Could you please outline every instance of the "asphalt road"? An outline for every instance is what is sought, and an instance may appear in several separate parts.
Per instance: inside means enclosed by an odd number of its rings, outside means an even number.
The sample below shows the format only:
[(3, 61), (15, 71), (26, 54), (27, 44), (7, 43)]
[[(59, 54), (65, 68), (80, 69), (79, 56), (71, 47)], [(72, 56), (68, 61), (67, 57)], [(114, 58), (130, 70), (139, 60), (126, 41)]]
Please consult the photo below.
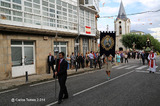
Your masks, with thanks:
[[(104, 70), (105, 69), (94, 71), (72, 76), (69, 77), (67, 81), (67, 86), (69, 94), (69, 99), (63, 101), (60, 105), (61, 106), (160, 106), (160, 72), (156, 72), (155, 74), (149, 74), (148, 68), (149, 67), (141, 65), (139, 60), (130, 60), (128, 64), (122, 64), (118, 66), (114, 66), (112, 71), (111, 74), (111, 79), (107, 81), (107, 76)], [(13, 90), (0, 92), (0, 106), (50, 106), (59, 105), (57, 104), (56, 103), (57, 99), (59, 90), (59, 86), (57, 80), (56, 83), (56, 88), (55, 86), (55, 82), (53, 79), (52, 81), (48, 81), (31, 85), (20, 86), (20, 87), (12, 89)], [(157, 58), (157, 65), (160, 66), (160, 62)], [(55, 95), (55, 87), (57, 92), (56, 93), (56, 98)], [(160, 70), (160, 67), (157, 67), (157, 70)]]

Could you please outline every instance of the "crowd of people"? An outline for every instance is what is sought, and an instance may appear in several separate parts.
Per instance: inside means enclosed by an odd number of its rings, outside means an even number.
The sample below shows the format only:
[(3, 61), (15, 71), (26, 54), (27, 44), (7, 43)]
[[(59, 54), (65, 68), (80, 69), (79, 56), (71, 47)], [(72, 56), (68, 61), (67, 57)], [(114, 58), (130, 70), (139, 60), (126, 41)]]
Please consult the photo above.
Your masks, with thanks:
[[(77, 68), (77, 69), (90, 67), (91, 68), (97, 68), (97, 65), (101, 70), (102, 65), (105, 64), (105, 57), (107, 56), (103, 55), (101, 57), (99, 52), (90, 51), (92, 52), (87, 52), (84, 56), (83, 53), (78, 53), (76, 56), (72, 51), (72, 54), (71, 55), (67, 55), (67, 57), (65, 57), (65, 59), (68, 63), (68, 65), (67, 69), (73, 69)], [(124, 63), (128, 63), (129, 61), (129, 59), (141, 59), (143, 63), (143, 65), (145, 65), (145, 61), (146, 59), (148, 64), (148, 58), (149, 52), (148, 54), (143, 51), (144, 52), (140, 51), (116, 51), (115, 54), (114, 58), (112, 58), (112, 64), (113, 62), (117, 64)], [(51, 55), (51, 52), (48, 57), (48, 61), (49, 69), (49, 71), (51, 66), (52, 70), (54, 70), (53, 64), (55, 64), (55, 57)], [(51, 71), (47, 72), (50, 73), (50, 72)]]
[(68, 58), (66, 58), (68, 62), (69, 66), (68, 64), (68, 69), (71, 68), (69, 69), (73, 69), (77, 67), (79, 69), (80, 68), (89, 67), (90, 65), (90, 68), (96, 68), (98, 63), (100, 70), (101, 68), (101, 58), (99, 52), (94, 52), (90, 51), (92, 52), (87, 52), (84, 56), (82, 52), (81, 55), (79, 52), (76, 57), (73, 52), (70, 57), (68, 54), (67, 57)]

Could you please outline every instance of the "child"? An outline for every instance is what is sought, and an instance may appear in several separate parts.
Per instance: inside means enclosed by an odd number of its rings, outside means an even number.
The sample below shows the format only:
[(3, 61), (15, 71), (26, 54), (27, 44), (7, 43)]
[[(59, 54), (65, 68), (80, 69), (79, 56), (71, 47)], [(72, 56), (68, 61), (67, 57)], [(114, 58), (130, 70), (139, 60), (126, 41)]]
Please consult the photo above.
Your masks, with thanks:
[(107, 59), (106, 57), (104, 63), (105, 61), (105, 69), (108, 76), (108, 80), (110, 80), (110, 75), (112, 68), (112, 57), (114, 56), (110, 55), (109, 56)]

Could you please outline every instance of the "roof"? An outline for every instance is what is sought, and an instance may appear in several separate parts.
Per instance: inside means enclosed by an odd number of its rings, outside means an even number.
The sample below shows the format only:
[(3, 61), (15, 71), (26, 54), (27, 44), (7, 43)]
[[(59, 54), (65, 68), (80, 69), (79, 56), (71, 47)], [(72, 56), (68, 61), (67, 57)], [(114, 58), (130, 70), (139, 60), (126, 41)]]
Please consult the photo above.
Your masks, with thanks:
[(122, 0), (120, 6), (120, 7), (117, 19), (122, 19), (123, 20), (128, 19), (126, 15), (125, 9), (124, 8)]

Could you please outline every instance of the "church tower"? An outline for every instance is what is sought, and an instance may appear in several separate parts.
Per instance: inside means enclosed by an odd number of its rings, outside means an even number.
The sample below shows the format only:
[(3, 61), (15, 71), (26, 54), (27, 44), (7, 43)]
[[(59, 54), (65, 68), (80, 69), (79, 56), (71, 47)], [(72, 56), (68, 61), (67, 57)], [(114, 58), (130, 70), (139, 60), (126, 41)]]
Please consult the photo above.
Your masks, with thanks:
[(122, 0), (121, 2), (119, 11), (118, 16), (114, 22), (116, 34), (116, 51), (118, 51), (120, 49), (126, 50), (126, 49), (123, 45), (121, 41), (120, 41), (123, 35), (126, 34), (130, 33), (130, 27), (131, 23), (129, 18), (127, 18), (125, 10), (123, 4)]

